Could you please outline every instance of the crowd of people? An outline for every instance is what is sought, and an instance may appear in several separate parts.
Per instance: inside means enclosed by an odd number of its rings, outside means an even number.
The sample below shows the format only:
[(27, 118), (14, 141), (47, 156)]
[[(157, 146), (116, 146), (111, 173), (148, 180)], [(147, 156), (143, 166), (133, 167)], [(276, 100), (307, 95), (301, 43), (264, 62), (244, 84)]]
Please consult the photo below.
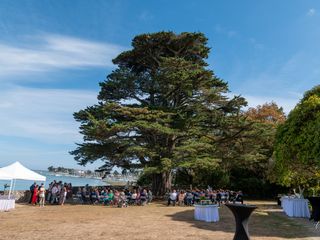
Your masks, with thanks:
[(101, 188), (91, 188), (87, 186), (83, 188), (79, 187), (75, 199), (79, 202), (83, 204), (89, 203), (94, 204), (100, 204), (114, 206), (122, 207), (126, 207), (129, 205), (139, 205), (143, 206), (152, 202), (153, 196), (151, 190), (142, 188), (138, 188), (130, 190), (126, 189), (118, 190), (105, 187)]
[[(72, 200), (69, 202), (84, 204), (99, 204), (108, 206), (125, 207), (129, 205), (138, 205), (143, 206), (152, 202), (153, 198), (153, 195), (150, 189), (138, 187), (130, 190), (126, 188), (120, 190), (107, 187), (91, 187), (87, 185), (83, 187), (78, 187), (77, 191), (73, 192), (73, 188), (71, 183), (65, 183), (54, 181), (49, 184), (48, 189), (45, 189), (44, 184), (38, 185), (35, 183), (30, 187), (31, 197), (29, 203), (43, 207), (46, 202), (50, 204), (58, 204), (63, 205), (68, 200)], [(219, 204), (231, 202), (235, 203), (236, 202), (243, 203), (243, 195), (241, 191), (235, 192), (237, 191), (223, 190), (224, 189), (214, 190), (210, 188), (204, 190), (195, 189), (191, 190), (176, 190), (174, 189), (166, 194), (167, 201), (167, 205), (191, 206), (194, 204), (198, 204), (204, 202), (211, 204)]]
[(31, 195), (29, 203), (35, 205), (39, 202), (39, 206), (44, 206), (44, 203), (64, 205), (65, 201), (71, 199), (72, 203), (91, 204), (101, 204), (109, 206), (127, 207), (129, 205), (139, 205), (143, 206), (151, 202), (153, 198), (151, 190), (142, 188), (138, 188), (130, 190), (126, 189), (118, 190), (107, 187), (91, 187), (87, 185), (84, 187), (79, 187), (77, 191), (74, 193), (71, 183), (65, 183), (53, 181), (49, 185), (48, 189), (45, 189), (43, 184), (37, 185), (35, 181), (30, 188)]
[(44, 184), (39, 185), (35, 182), (30, 186), (30, 190), (31, 196), (29, 202), (30, 203), (34, 205), (38, 204), (39, 202), (39, 206), (44, 206), (45, 202), (53, 204), (57, 204), (64, 205), (65, 202), (68, 197), (72, 197), (72, 185), (73, 184), (69, 183), (70, 184), (54, 181), (49, 184), (49, 188), (45, 190)]
[(223, 203), (230, 203), (228, 202), (237, 203), (243, 203), (243, 196), (242, 191), (237, 191), (239, 192), (221, 189), (217, 190), (213, 190), (209, 188), (206, 190), (201, 190), (197, 189), (191, 190), (178, 190), (173, 189), (171, 192), (167, 193), (167, 205), (171, 205), (175, 206), (177, 202), (179, 206), (191, 206), (194, 204), (198, 204), (202, 202), (200, 201), (206, 202), (210, 204), (218, 204), (219, 206)]

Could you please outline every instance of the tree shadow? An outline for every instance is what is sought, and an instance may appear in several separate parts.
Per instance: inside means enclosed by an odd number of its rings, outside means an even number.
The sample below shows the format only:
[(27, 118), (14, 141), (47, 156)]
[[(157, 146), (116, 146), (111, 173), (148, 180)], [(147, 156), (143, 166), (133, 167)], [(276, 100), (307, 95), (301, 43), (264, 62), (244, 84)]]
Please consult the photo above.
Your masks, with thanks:
[[(253, 212), (249, 220), (249, 232), (251, 237), (276, 237), (293, 239), (309, 237), (320, 237), (320, 231), (315, 230), (313, 223), (306, 219), (290, 218), (285, 215), (279, 208), (267, 206), (260, 206), (257, 210)], [(190, 209), (178, 212), (171, 215), (166, 215), (174, 221), (179, 221), (188, 222), (193, 227), (205, 230), (209, 230), (215, 232), (235, 233), (235, 220), (230, 210), (225, 206), (220, 206), (219, 213), (220, 218), (219, 222), (214, 222), (210, 223), (194, 220), (194, 209)]]

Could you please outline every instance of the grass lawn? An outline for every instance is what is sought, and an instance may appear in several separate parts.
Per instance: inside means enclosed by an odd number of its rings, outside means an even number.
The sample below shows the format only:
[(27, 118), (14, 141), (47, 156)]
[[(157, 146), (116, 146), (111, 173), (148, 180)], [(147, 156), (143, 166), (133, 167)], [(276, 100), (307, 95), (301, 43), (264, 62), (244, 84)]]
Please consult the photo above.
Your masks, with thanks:
[[(34, 240), (47, 238), (51, 240), (82, 240), (86, 239), (90, 240), (107, 239), (165, 239), (163, 240), (172, 239), (232, 239), (234, 234), (234, 229), (235, 225), (233, 216), (227, 207), (223, 206), (219, 209), (220, 215), (220, 221), (216, 223), (207, 223), (193, 220), (193, 207), (167, 207), (161, 203), (154, 203), (144, 207), (114, 208), (101, 206), (83, 205), (48, 206), (42, 208), (25, 205), (17, 205), (16, 209), (10, 212), (0, 213), (0, 240)], [(256, 202), (246, 202), (256, 204), (259, 208), (253, 213), (249, 223), (249, 230), (252, 239), (268, 239), (272, 240), (281, 239), (320, 239), (320, 230), (316, 231), (313, 227), (312, 223), (305, 219), (293, 219), (289, 218), (274, 204), (270, 202), (254, 201)]]

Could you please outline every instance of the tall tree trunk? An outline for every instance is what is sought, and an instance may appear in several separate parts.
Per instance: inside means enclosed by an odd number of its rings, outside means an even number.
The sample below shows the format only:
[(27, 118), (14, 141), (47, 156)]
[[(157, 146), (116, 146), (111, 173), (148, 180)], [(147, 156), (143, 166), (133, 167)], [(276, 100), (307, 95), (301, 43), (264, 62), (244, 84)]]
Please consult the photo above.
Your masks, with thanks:
[(152, 185), (152, 191), (155, 196), (162, 196), (165, 194), (167, 190), (171, 190), (171, 186), (172, 176), (171, 172), (162, 172), (164, 173), (157, 174), (153, 174)]

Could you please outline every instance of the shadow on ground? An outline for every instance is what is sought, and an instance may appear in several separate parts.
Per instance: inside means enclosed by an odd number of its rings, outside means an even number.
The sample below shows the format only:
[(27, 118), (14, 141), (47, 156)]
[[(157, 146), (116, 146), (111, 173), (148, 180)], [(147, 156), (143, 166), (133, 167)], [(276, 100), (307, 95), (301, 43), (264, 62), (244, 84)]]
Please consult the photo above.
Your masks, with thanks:
[[(270, 237), (289, 238), (295, 239), (299, 238), (316, 237), (320, 237), (320, 231), (315, 230), (313, 223), (306, 219), (295, 219), (289, 218), (282, 212), (271, 206), (261, 206), (257, 210), (253, 212), (249, 221), (249, 232), (251, 237)], [(193, 227), (206, 230), (230, 233), (235, 233), (235, 221), (233, 216), (229, 209), (225, 206), (223, 206), (219, 209), (220, 221), (215, 223), (209, 223), (194, 220), (194, 210), (192, 209), (185, 210), (171, 215), (166, 215), (174, 221), (182, 221), (190, 223)]]

